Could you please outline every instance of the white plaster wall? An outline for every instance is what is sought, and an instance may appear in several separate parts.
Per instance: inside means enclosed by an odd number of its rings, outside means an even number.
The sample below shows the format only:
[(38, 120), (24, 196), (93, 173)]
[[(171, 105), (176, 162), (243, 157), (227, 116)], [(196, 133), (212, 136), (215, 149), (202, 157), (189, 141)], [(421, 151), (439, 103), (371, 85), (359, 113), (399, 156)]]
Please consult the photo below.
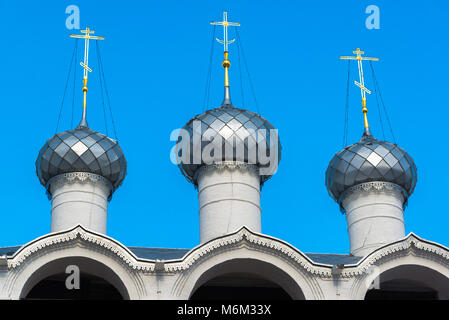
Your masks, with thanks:
[[(415, 280), (436, 290), (439, 294), (439, 299), (445, 300), (449, 299), (449, 268), (430, 256), (427, 258), (410, 253), (411, 254), (393, 259), (387, 259), (379, 263), (375, 267), (375, 272), (368, 272), (359, 277), (353, 279), (353, 285), (346, 299), (363, 300), (369, 288), (366, 284), (370, 284), (377, 276), (382, 288), (382, 282), (394, 279), (404, 279)], [(387, 275), (387, 272), (396, 269), (398, 271), (394, 274)], [(415, 267), (415, 270), (403, 268), (401, 266)]]
[[(78, 264), (81, 270), (102, 277), (121, 291), (122, 295), (131, 299), (188, 299), (197, 287), (212, 277), (227, 273), (240, 271), (257, 274), (280, 285), (295, 299), (324, 299), (329, 300), (364, 299), (369, 286), (378, 275), (381, 283), (393, 279), (407, 279), (419, 281), (438, 291), (441, 299), (449, 299), (449, 274), (447, 248), (436, 244), (423, 243), (416, 239), (411, 242), (409, 238), (404, 239), (401, 245), (395, 244), (382, 248), (369, 257), (358, 267), (345, 267), (355, 272), (352, 276), (322, 277), (307, 260), (303, 265), (289, 256), (281, 256), (256, 242), (253, 248), (245, 239), (236, 247), (234, 243), (228, 247), (215, 246), (213, 250), (200, 247), (194, 250), (203, 257), (194, 263), (187, 258), (184, 262), (170, 262), (180, 265), (176, 272), (146, 272), (127, 263), (137, 263), (134, 258), (122, 245), (114, 244), (106, 237), (85, 232), (78, 240), (62, 241), (63, 234), (49, 236), (29, 243), (23, 250), (30, 250), (30, 254), (20, 253), (13, 258), (9, 258), (10, 268), (6, 267), (4, 259), (0, 256), (0, 299), (20, 299), (39, 281), (49, 275), (62, 272), (67, 264)], [(376, 263), (365, 270), (370, 261)], [(140, 262), (143, 266), (154, 262)], [(406, 243), (415, 243), (409, 248)], [(20, 265), (13, 267), (20, 260)]]
[(350, 292), (352, 285), (353, 287), (354, 278), (343, 278), (337, 275), (330, 278), (316, 277), (316, 280), (323, 294), (323, 300), (346, 300), (350, 299)]
[(363, 190), (352, 192), (345, 197), (342, 204), (346, 211), (346, 217), (350, 242), (350, 253), (356, 256), (364, 256), (375, 249), (383, 245), (405, 237), (405, 228), (403, 216), (403, 205), (404, 199), (402, 193), (395, 189), (389, 190), (385, 188), (381, 190), (371, 190), (367, 191)]
[[(134, 272), (124, 266), (120, 260), (89, 248), (80, 246), (75, 243), (72, 247), (66, 247), (60, 250), (55, 250), (55, 248), (50, 248), (39, 254), (28, 259), (20, 266), (14, 269), (10, 269), (2, 287), (0, 287), (0, 297), (7, 299), (19, 300), (24, 297), (35, 284), (44, 278), (53, 274), (64, 272), (66, 266), (72, 264), (78, 265), (82, 271), (101, 277), (116, 287), (119, 292), (126, 298), (134, 300), (141, 299), (145, 294), (145, 288), (139, 287), (142, 285), (139, 273)], [(76, 260), (79, 258), (84, 258), (99, 262), (112, 271), (106, 272), (94, 264), (90, 265)], [(57, 264), (54, 264), (55, 261), (61, 261)]]
[[(6, 285), (9, 273), (7, 267), (2, 265), (0, 268), (0, 300), (6, 300), (10, 299), (8, 292), (6, 288)], [(2, 260), (0, 264), (3, 264), (4, 262), (3, 258), (0, 258)]]
[(261, 232), (260, 184), (260, 178), (256, 170), (250, 169), (221, 168), (217, 169), (204, 170), (199, 174), (198, 181), (198, 189), (200, 224), (200, 242), (203, 243), (209, 240), (235, 231), (244, 226), (255, 232)]
[(110, 189), (104, 182), (100, 181), (95, 182), (90, 180), (80, 181), (59, 181), (51, 185), (50, 190), (52, 197), (52, 207), (51, 212), (52, 216), (51, 223), (51, 232), (65, 230), (79, 224), (91, 230), (106, 234), (108, 197)]
[[(322, 299), (323, 293), (317, 283), (318, 278), (308, 273), (277, 256), (261, 251), (249, 249), (242, 245), (241, 247), (230, 250), (226, 250), (209, 257), (185, 271), (177, 277), (174, 287), (170, 288), (170, 294), (169, 299), (174, 299), (187, 300), (203, 283), (212, 278), (230, 272), (246, 272), (258, 275), (279, 285), (294, 299), (304, 299), (309, 300)], [(216, 268), (222, 264), (224, 268)], [(207, 278), (202, 276), (207, 274)]]

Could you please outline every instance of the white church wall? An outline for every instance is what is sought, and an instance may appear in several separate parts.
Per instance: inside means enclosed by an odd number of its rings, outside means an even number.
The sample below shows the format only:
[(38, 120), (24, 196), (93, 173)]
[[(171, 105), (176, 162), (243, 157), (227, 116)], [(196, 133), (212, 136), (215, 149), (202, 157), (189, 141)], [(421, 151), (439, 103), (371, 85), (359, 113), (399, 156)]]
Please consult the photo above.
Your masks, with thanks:
[(48, 276), (59, 273), (64, 272), (67, 265), (78, 265), (82, 271), (101, 277), (113, 285), (125, 298), (136, 299), (146, 295), (144, 286), (139, 272), (129, 266), (128, 262), (134, 259), (130, 253), (119, 244), (111, 239), (85, 230), (80, 227), (78, 227), (59, 233), (53, 233), (34, 240), (26, 245), (8, 260), (7, 276), (4, 280), (0, 295), (9, 299), (22, 299), (36, 283)]
[(244, 228), (235, 233), (212, 240), (193, 249), (183, 258), (178, 260), (156, 261), (139, 259), (120, 243), (104, 235), (77, 227), (70, 230), (46, 235), (27, 244), (5, 262), (5, 258), (0, 258), (0, 299), (17, 299), (24, 298), (34, 285), (48, 276), (62, 273), (68, 264), (78, 265), (82, 271), (101, 277), (114, 286), (125, 298), (165, 300), (169, 299), (182, 300), (189, 299), (198, 288), (209, 280), (221, 275), (238, 272), (252, 274), (277, 284), (294, 299), (320, 300), (325, 299), (340, 300), (363, 299), (377, 276), (381, 286), (384, 281), (399, 279), (413, 280), (437, 291), (440, 299), (449, 299), (449, 249), (438, 244), (421, 239), (413, 234), (375, 250), (355, 265), (347, 265), (340, 267), (313, 263), (296, 249), (280, 240), (252, 232)]
[(203, 169), (198, 176), (198, 189), (200, 224), (200, 242), (203, 243), (211, 239), (236, 231), (244, 226), (255, 232), (261, 232), (260, 184), (260, 176), (255, 170), (247, 168), (231, 168), (226, 166), (222, 168)]
[(364, 256), (380, 246), (405, 237), (405, 227), (403, 215), (403, 206), (404, 198), (401, 192), (394, 188), (383, 187), (379, 190), (371, 187), (366, 191), (361, 187), (345, 196), (342, 204), (346, 211), (346, 217), (350, 242), (350, 253), (356, 256)]
[(363, 300), (370, 288), (382, 288), (382, 283), (391, 280), (413, 280), (437, 291), (441, 300), (449, 300), (449, 268), (447, 262), (443, 260), (432, 258), (431, 254), (426, 257), (425, 255), (421, 256), (411, 252), (394, 254), (395, 258), (390, 257), (377, 261), (373, 269), (372, 267), (370, 272), (366, 272), (362, 275), (354, 278), (353, 285), (348, 294), (348, 299)]
[[(94, 180), (87, 178), (83, 180), (77, 179), (71, 180), (63, 178), (51, 184), (50, 191), (52, 195), (52, 199), (51, 203), (52, 207), (51, 212), (52, 216), (51, 223), (51, 231), (55, 232), (68, 229), (77, 225), (82, 225), (91, 230), (105, 234), (107, 225), (107, 217), (108, 197), (111, 191), (109, 186), (102, 180)], [(74, 173), (82, 175), (84, 173)]]
[(253, 250), (241, 245), (237, 248), (231, 248), (216, 254), (202, 261), (188, 271), (180, 275), (173, 293), (181, 299), (189, 299), (192, 294), (200, 287), (209, 280), (222, 275), (239, 272), (253, 274), (270, 281), (278, 285), (283, 289), (294, 299), (317, 299), (321, 294), (315, 279), (307, 276), (287, 262), (280, 258), (270, 254)]

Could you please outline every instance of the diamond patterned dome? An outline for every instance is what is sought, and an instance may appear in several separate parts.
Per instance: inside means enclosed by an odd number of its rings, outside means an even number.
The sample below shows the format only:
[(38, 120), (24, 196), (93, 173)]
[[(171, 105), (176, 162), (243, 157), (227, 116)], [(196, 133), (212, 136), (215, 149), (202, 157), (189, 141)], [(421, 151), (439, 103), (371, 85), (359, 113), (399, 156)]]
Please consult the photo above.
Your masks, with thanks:
[[(236, 108), (229, 103), (224, 102), (221, 107), (209, 110), (191, 119), (183, 128), (189, 134), (190, 140), (190, 150), (194, 150), (193, 140), (194, 132), (194, 122), (201, 124), (200, 134), (201, 144), (201, 153), (208, 144), (212, 141), (211, 137), (221, 136), (222, 140), (222, 152), (221, 161), (238, 161), (253, 164), (262, 167), (263, 165), (258, 157), (255, 160), (247, 155), (250, 151), (253, 155), (254, 148), (258, 148), (257, 141), (257, 130), (262, 129), (268, 133), (258, 142), (266, 145), (267, 154), (269, 154), (270, 140), (270, 129), (275, 129), (268, 121), (256, 113), (246, 110)], [(177, 155), (180, 160), (178, 165), (182, 173), (188, 180), (196, 185), (196, 173), (198, 169), (206, 164), (201, 160), (201, 164), (194, 164), (193, 157), (193, 152), (190, 153), (190, 163), (184, 163), (181, 161), (182, 151)], [(281, 147), (279, 138), (276, 134), (278, 145), (278, 162), (281, 158)], [(232, 154), (224, 152), (227, 144), (233, 145)], [(272, 176), (261, 175), (261, 185)], [(242, 158), (236, 150), (244, 150), (244, 154)], [(178, 141), (182, 141), (182, 136), (179, 136)], [(202, 141), (204, 137), (207, 141)]]
[(38, 177), (42, 185), (46, 187), (49, 180), (54, 177), (60, 174), (74, 172), (87, 172), (97, 174), (105, 178), (111, 182), (114, 190), (120, 186), (123, 181), (126, 174), (127, 164), (122, 150), (116, 141), (100, 133), (96, 132), (85, 126), (78, 126), (76, 129), (58, 133), (46, 142), (40, 151), (36, 163), (36, 168)]
[(402, 187), (406, 191), (408, 196), (412, 194), (417, 181), (417, 169), (413, 160), (407, 152), (395, 144), (384, 141), (380, 141), (369, 135), (364, 135), (360, 141), (352, 145), (345, 148), (334, 156), (330, 162), (326, 172), (326, 186), (331, 197), (336, 201), (340, 203), (342, 193), (349, 188), (362, 183), (374, 181), (380, 181), (393, 183)]

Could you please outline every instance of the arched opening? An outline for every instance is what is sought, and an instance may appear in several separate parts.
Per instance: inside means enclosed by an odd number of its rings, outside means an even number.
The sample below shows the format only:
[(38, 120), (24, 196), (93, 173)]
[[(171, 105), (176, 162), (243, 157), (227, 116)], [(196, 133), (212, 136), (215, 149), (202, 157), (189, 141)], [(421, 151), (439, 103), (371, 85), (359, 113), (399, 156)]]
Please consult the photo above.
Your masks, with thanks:
[(243, 273), (230, 273), (212, 279), (207, 282), (197, 289), (191, 297), (191, 300), (246, 300), (250, 299), (263, 300), (291, 300), (291, 298), (284, 289), (277, 284), (266, 279), (251, 274)]
[(443, 300), (449, 299), (449, 279), (440, 273), (432, 269), (423, 266), (415, 265), (402, 265), (388, 270), (380, 274), (378, 278), (373, 283), (373, 288), (367, 291), (365, 296), (365, 300)]
[(38, 300), (45, 299), (58, 300), (62, 299), (75, 300), (116, 300), (129, 299), (127, 291), (123, 283), (114, 271), (104, 264), (100, 262), (84, 257), (70, 257), (52, 261), (46, 264), (34, 272), (25, 284), (22, 290), (20, 298), (27, 300)]
[(104, 279), (102, 278), (85, 273), (80, 273), (79, 289), (68, 289), (66, 285), (66, 280), (69, 275), (65, 273), (55, 274), (42, 280), (34, 286), (24, 299), (27, 300), (44, 300), (42, 299), (58, 300), (122, 300), (123, 298), (116, 288)]
[(304, 299), (304, 295), (294, 280), (286, 273), (274, 265), (261, 261), (249, 259), (233, 259), (219, 264), (206, 271), (198, 280), (190, 297), (191, 300), (249, 300), (253, 299), (262, 300), (281, 300)]

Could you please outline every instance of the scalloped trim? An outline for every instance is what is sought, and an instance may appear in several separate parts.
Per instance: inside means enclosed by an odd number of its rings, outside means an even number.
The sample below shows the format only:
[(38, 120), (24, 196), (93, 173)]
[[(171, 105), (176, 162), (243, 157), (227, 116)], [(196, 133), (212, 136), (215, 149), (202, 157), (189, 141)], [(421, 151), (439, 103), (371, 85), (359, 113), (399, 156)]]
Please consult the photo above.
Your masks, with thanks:
[(352, 193), (364, 191), (364, 192), (368, 192), (372, 190), (378, 191), (385, 190), (392, 191), (390, 190), (395, 190), (399, 192), (403, 195), (404, 199), (404, 207), (406, 207), (409, 194), (407, 192), (404, 188), (396, 184), (390, 182), (378, 181), (370, 181), (372, 182), (367, 182), (359, 184), (349, 188), (342, 193), (339, 197), (337, 202), (339, 203), (342, 210), (344, 213), (344, 209), (341, 205), (345, 197)]
[(212, 252), (222, 248), (235, 245), (243, 241), (246, 241), (254, 247), (263, 247), (277, 252), (279, 256), (293, 262), (304, 270), (314, 275), (321, 277), (329, 278), (332, 276), (330, 267), (314, 266), (308, 259), (297, 251), (285, 244), (272, 239), (265, 238), (253, 233), (244, 227), (237, 232), (219, 239), (213, 240), (198, 248), (198, 250), (193, 250), (191, 255), (187, 255), (183, 261), (175, 263), (167, 263), (164, 269), (168, 272), (175, 272), (184, 271), (188, 269)]
[(200, 167), (195, 173), (194, 177), (193, 177), (195, 182), (196, 181), (200, 174), (214, 170), (224, 171), (226, 169), (235, 170), (248, 171), (252, 171), (258, 174), (259, 174), (259, 167), (256, 165), (243, 162), (239, 161), (222, 161), (224, 162), (220, 162), (207, 165)]
[(138, 261), (122, 247), (110, 239), (102, 237), (98, 235), (85, 230), (79, 226), (76, 228), (61, 234), (51, 235), (48, 237), (32, 243), (23, 249), (20, 249), (18, 254), (13, 257), (12, 260), (8, 260), (8, 268), (13, 269), (19, 266), (29, 257), (33, 254), (45, 248), (73, 241), (80, 240), (93, 244), (113, 253), (127, 265), (133, 269), (150, 272), (154, 271), (154, 263), (148, 262), (142, 262)]
[[(177, 273), (187, 270), (208, 256), (215, 252), (244, 242), (254, 248), (262, 248), (276, 254), (280, 257), (295, 264), (305, 271), (313, 275), (324, 278), (332, 278), (332, 265), (315, 264), (298, 250), (279, 240), (265, 237), (254, 233), (244, 227), (235, 233), (211, 241), (191, 250), (185, 257), (178, 261), (163, 260), (162, 272)], [(139, 259), (124, 246), (109, 238), (86, 230), (81, 225), (73, 229), (62, 233), (48, 235), (26, 245), (17, 252), (12, 258), (8, 258), (8, 269), (14, 269), (23, 264), (25, 260), (39, 251), (48, 247), (57, 246), (74, 241), (83, 241), (99, 247), (115, 255), (127, 265), (134, 270), (145, 272), (155, 272), (155, 265), (158, 261)], [(449, 266), (449, 251), (446, 247), (420, 239), (415, 234), (410, 234), (405, 238), (380, 248), (370, 254), (359, 263), (344, 268), (340, 277), (349, 278), (360, 276), (369, 271), (370, 267), (388, 256), (394, 255), (415, 249), (420, 251), (431, 259), (438, 258), (439, 263)]]
[(377, 250), (366, 257), (369, 257), (354, 269), (350, 270), (344, 269), (341, 276), (345, 278), (349, 278), (359, 276), (369, 271), (370, 267), (374, 265), (385, 257), (396, 254), (398, 253), (415, 249), (419, 250), (425, 253), (435, 255), (445, 262), (446, 266), (449, 265), (449, 253), (446, 248), (442, 248), (432, 244), (427, 243), (417, 238), (414, 234), (411, 234), (406, 238), (397, 243), (388, 245)]
[[(309, 273), (322, 277), (331, 278), (331, 270), (327, 267), (316, 266), (304, 256), (294, 249), (284, 243), (255, 234), (244, 227), (237, 232), (211, 241), (189, 252), (193, 254), (187, 254), (183, 260), (174, 262), (164, 261), (163, 272), (174, 273), (185, 271), (194, 265), (214, 251), (238, 244), (245, 241), (255, 247), (263, 247), (278, 253), (280, 257), (293, 262)], [(32, 243), (19, 250), (17, 255), (14, 255), (12, 259), (8, 259), (8, 268), (13, 269), (19, 267), (28, 258), (35, 253), (48, 247), (55, 246), (65, 243), (82, 240), (100, 247), (114, 254), (132, 269), (147, 272), (155, 272), (155, 262), (149, 261), (140, 261), (124, 248), (114, 241), (101, 235), (95, 234), (77, 225), (77, 228), (61, 233), (47, 236)]]
[(84, 182), (88, 181), (96, 183), (97, 182), (101, 182), (105, 184), (109, 188), (110, 192), (107, 200), (111, 200), (112, 194), (114, 190), (112, 183), (107, 179), (100, 175), (92, 173), (86, 172), (71, 172), (69, 173), (64, 173), (53, 177), (47, 182), (46, 186), (47, 194), (50, 200), (52, 196), (50, 192), (50, 188), (51, 184), (64, 183)]

